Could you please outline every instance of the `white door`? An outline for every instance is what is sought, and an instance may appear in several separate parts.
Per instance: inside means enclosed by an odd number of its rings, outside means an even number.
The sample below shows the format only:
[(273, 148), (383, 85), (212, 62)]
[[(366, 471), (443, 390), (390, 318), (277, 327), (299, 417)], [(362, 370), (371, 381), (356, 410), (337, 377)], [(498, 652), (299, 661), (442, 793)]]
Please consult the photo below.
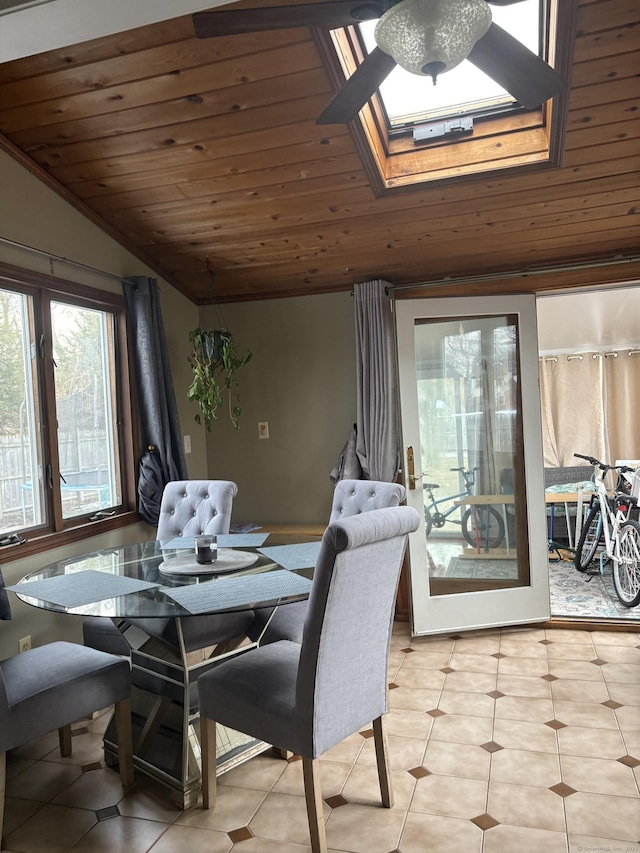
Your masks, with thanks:
[(400, 387), (407, 501), (423, 515), (426, 523), (410, 536), (409, 549), (411, 608), (414, 635), (530, 622), (549, 619), (548, 543), (544, 495), (535, 296), (499, 296), (459, 299), (417, 299), (396, 302)]

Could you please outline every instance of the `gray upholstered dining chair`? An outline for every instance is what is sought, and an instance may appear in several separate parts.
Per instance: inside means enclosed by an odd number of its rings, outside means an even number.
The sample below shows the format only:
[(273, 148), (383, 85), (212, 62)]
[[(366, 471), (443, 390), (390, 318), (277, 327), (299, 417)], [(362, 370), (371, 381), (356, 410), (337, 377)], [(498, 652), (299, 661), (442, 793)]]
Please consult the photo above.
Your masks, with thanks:
[[(184, 536), (190, 537), (203, 534), (224, 534), (229, 532), (234, 497), (237, 493), (237, 484), (227, 480), (190, 480), (169, 482), (163, 491), (156, 540), (170, 540)], [(189, 652), (223, 643), (232, 644), (243, 639), (254, 618), (253, 610), (245, 612), (187, 617), (180, 621), (185, 651)], [(89, 646), (113, 653), (128, 654), (130, 650), (126, 640), (111, 619), (99, 617), (88, 617), (83, 624), (84, 643)], [(128, 621), (179, 652), (180, 641), (175, 619), (137, 618)]]
[[(378, 481), (345, 479), (338, 482), (335, 486), (329, 523), (375, 509), (397, 506), (405, 499), (406, 489), (401, 484)], [(257, 609), (255, 619), (248, 631), (248, 636), (262, 645), (284, 639), (300, 643), (307, 609), (307, 600), (277, 608), (274, 614), (271, 609)]]
[[(60, 753), (64, 756), (71, 755), (71, 724), (99, 710), (114, 704), (117, 732), (119, 769), (123, 787), (133, 784), (132, 732), (130, 699), (131, 687), (130, 664), (128, 659), (69, 642), (55, 641), (0, 662), (0, 848), (2, 840), (6, 778), (6, 752), (52, 731), (59, 730)], [(6, 594), (0, 572), (0, 594)]]
[(161, 504), (156, 539), (161, 540), (184, 536), (190, 537), (205, 534), (224, 534), (229, 532), (231, 520), (233, 500), (237, 493), (237, 484), (227, 480), (184, 480), (169, 482), (164, 489)]
[(301, 756), (312, 852), (323, 853), (327, 850), (317, 758), (340, 741), (372, 721), (383, 806), (392, 807), (392, 794), (382, 717), (388, 710), (387, 666), (396, 590), (409, 532), (418, 529), (420, 518), (414, 508), (404, 506), (375, 510), (331, 523), (326, 529), (316, 565), (301, 645), (285, 639), (250, 651), (222, 663), (200, 677), (198, 683), (203, 764), (202, 775), (204, 809), (215, 804), (216, 768), (216, 722)]

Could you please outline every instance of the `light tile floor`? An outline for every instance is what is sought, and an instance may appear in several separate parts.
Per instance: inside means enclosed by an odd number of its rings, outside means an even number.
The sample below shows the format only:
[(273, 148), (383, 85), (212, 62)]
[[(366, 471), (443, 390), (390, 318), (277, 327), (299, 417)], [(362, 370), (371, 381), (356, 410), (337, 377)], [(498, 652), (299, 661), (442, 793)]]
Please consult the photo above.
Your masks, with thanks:
[[(434, 638), (410, 638), (407, 624), (395, 624), (389, 672), (391, 713), (386, 718), (396, 805), (390, 810), (381, 808), (370, 730), (350, 737), (323, 756), (321, 770), (329, 847), (332, 853), (587, 853), (632, 853), (640, 850), (640, 633), (549, 629), (507, 629)], [(16, 853), (144, 853), (229, 853), (304, 853), (309, 850), (300, 761), (286, 762), (270, 751), (221, 776), (216, 809), (208, 812), (197, 806), (183, 813), (137, 785), (123, 794), (117, 773), (102, 764), (101, 736), (108, 714), (75, 730), (73, 757), (60, 759), (55, 733), (9, 754), (5, 830), (5, 848)]]

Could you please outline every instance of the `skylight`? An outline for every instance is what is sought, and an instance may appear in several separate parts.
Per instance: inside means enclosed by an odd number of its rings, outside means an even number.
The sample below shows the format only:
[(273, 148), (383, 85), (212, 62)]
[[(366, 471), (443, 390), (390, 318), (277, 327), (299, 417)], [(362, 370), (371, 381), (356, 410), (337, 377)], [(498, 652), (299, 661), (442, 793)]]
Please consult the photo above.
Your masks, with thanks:
[[(470, 62), (464, 61), (452, 70), (440, 75), (434, 87), (430, 78), (414, 75), (397, 66), (380, 86), (379, 91), (391, 127), (446, 117), (451, 118), (463, 115), (485, 113), (509, 107), (515, 103), (514, 98)], [(540, 12), (541, 0), (524, 0), (508, 6), (490, 6), (493, 20), (534, 52), (540, 54), (541, 48), (540, 25)], [(376, 46), (373, 36), (376, 20), (360, 24), (360, 30), (366, 47), (369, 52)]]

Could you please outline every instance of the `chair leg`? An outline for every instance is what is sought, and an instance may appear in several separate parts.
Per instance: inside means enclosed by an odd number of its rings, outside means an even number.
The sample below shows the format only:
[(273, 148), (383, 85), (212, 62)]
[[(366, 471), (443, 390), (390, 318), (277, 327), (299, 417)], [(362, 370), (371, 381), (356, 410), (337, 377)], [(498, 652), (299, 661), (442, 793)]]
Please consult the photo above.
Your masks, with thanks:
[(61, 756), (70, 756), (72, 752), (72, 735), (71, 724), (59, 728), (59, 738), (60, 752)]
[(287, 760), (287, 761), (293, 758), (294, 754), (292, 751), (287, 750), (283, 749), (280, 749), (276, 751), (278, 751), (280, 756), (283, 760)]
[(383, 727), (382, 717), (378, 717), (373, 723), (374, 740), (376, 752), (377, 767), (383, 807), (392, 808), (394, 800), (393, 795), (391, 779), (389, 770), (388, 751), (386, 733)]
[(327, 853), (327, 847), (322, 796), (321, 792), (319, 763), (318, 759), (309, 759), (302, 756), (304, 784), (312, 853)]
[(131, 717), (131, 700), (128, 698), (115, 703), (115, 715), (116, 733), (118, 745), (118, 756), (120, 775), (123, 787), (127, 787), (133, 784), (134, 779), (133, 758), (132, 726)]
[(215, 808), (217, 787), (216, 772), (216, 722), (201, 715), (200, 720), (200, 733), (202, 768), (202, 783), (203, 809)]
[(6, 784), (6, 753), (2, 752), (0, 755), (0, 850), (3, 846), (2, 842), (3, 832), (4, 808)]

